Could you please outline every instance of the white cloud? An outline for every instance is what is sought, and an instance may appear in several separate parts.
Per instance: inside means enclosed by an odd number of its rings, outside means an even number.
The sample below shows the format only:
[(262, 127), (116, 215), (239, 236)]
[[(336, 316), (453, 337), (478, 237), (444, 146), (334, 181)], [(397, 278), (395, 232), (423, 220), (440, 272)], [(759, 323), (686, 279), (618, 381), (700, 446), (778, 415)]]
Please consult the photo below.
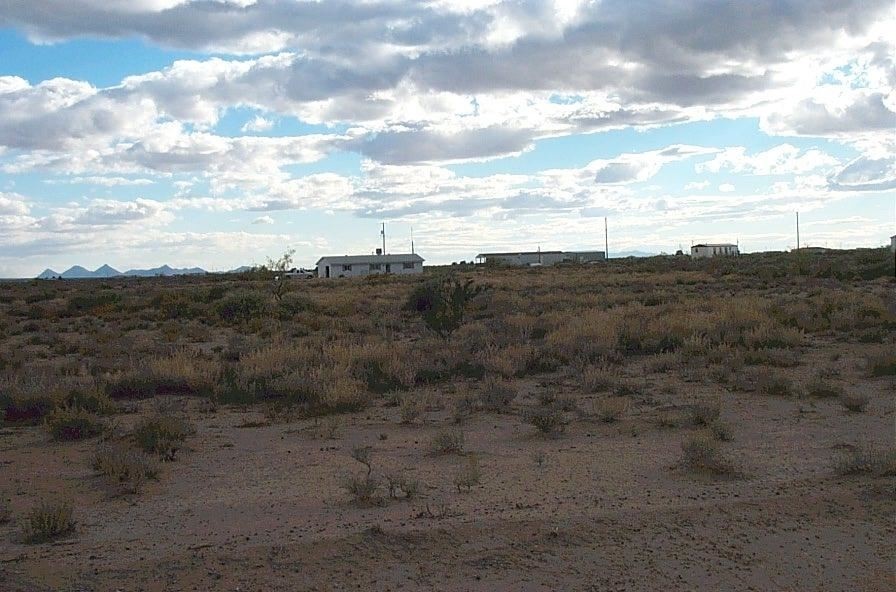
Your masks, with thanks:
[(257, 224), (273, 225), (275, 221), (271, 216), (266, 215), (255, 218), (251, 224), (259, 225)]
[(686, 190), (700, 190), (708, 188), (710, 185), (709, 181), (703, 180), (705, 181), (696, 181), (687, 183), (684, 188)]
[(695, 168), (697, 172), (710, 172), (717, 173), (724, 170), (741, 173), (749, 173), (757, 175), (773, 175), (802, 174), (821, 169), (830, 169), (839, 164), (839, 160), (826, 153), (814, 148), (801, 153), (799, 149), (789, 144), (784, 143), (766, 151), (747, 156), (745, 147), (732, 147), (718, 153), (712, 160), (697, 164)]
[(736, 189), (734, 185), (729, 183), (725, 183), (720, 185), (719, 184), (718, 190), (724, 193), (726, 193), (732, 192)]
[(243, 133), (254, 132), (262, 132), (270, 130), (273, 126), (275, 122), (258, 115), (251, 120), (247, 122), (242, 126), (241, 130)]

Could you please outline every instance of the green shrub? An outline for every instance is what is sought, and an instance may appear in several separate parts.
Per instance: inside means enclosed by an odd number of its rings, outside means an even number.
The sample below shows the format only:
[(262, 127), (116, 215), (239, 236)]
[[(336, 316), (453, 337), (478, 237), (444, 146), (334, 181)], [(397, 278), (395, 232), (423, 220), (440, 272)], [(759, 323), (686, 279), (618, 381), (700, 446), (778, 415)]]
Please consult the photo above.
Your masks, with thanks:
[(144, 418), (136, 425), (133, 436), (135, 441), (140, 448), (147, 453), (156, 454), (167, 460), (174, 460), (182, 444), (194, 431), (192, 425), (186, 420), (169, 415), (160, 414), (150, 417)]
[(65, 313), (69, 316), (80, 316), (88, 314), (96, 314), (110, 309), (121, 302), (121, 296), (118, 292), (106, 290), (84, 294), (79, 294), (71, 297), (68, 301)]
[(65, 397), (64, 402), (69, 407), (82, 409), (96, 414), (105, 415), (113, 413), (115, 409), (114, 403), (103, 391), (95, 387), (88, 387), (86, 388), (75, 388)]
[(262, 293), (253, 291), (241, 290), (230, 294), (220, 299), (216, 305), (216, 311), (222, 320), (233, 323), (244, 322), (268, 316), (270, 312), (270, 298)]
[(288, 320), (303, 312), (313, 311), (314, 307), (314, 303), (307, 295), (299, 292), (286, 292), (278, 301), (277, 306), (279, 315), (282, 320)]
[(2, 392), (0, 396), (0, 408), (3, 412), (3, 422), (10, 424), (37, 425), (56, 407), (56, 399), (50, 394), (28, 393), (18, 393)]
[(75, 531), (75, 522), (73, 516), (73, 505), (68, 502), (44, 502), (33, 508), (26, 516), (24, 528), (24, 539), (26, 543), (37, 544), (47, 542), (60, 538)]
[(467, 309), (473, 299), (486, 289), (482, 286), (476, 286), (471, 279), (464, 281), (450, 277), (429, 281), (414, 288), (406, 301), (405, 309), (419, 313), (427, 326), (441, 337), (445, 337), (461, 326)]
[(54, 440), (69, 441), (80, 440), (97, 436), (102, 432), (104, 425), (97, 415), (84, 409), (69, 407), (57, 407), (46, 418), (47, 428)]

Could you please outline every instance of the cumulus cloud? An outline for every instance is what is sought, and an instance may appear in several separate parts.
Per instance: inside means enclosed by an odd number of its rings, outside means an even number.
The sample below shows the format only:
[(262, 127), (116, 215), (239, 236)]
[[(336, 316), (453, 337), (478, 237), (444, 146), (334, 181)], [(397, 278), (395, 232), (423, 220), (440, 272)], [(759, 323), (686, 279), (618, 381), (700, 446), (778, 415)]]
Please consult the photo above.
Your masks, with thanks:
[(262, 132), (270, 130), (273, 126), (274, 122), (261, 116), (255, 116), (253, 119), (247, 122), (242, 126), (241, 130), (243, 133), (252, 132)]
[(831, 187), (838, 190), (867, 191), (880, 191), (896, 189), (896, 156), (891, 155), (879, 158), (873, 158), (862, 156), (853, 160), (831, 177)]
[(829, 169), (839, 164), (838, 160), (830, 155), (817, 149), (802, 151), (794, 146), (786, 143), (764, 151), (749, 156), (745, 147), (731, 147), (720, 152), (712, 159), (706, 162), (698, 163), (695, 168), (697, 172), (710, 172), (717, 173), (721, 171), (744, 172), (759, 175), (774, 175), (801, 174), (820, 169)]
[(729, 183), (724, 183), (719, 186), (719, 191), (725, 193), (733, 192), (736, 189), (734, 185)]
[(252, 224), (257, 225), (261, 224), (270, 225), (274, 224), (276, 220), (270, 216), (266, 215), (258, 217), (253, 220)]

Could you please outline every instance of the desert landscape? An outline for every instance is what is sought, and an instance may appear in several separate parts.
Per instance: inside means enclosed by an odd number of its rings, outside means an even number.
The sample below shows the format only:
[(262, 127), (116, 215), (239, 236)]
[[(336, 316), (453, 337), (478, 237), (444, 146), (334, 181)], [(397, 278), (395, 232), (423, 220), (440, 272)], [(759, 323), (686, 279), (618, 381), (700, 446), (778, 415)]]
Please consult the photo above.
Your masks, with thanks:
[(460, 265), (427, 269), (423, 276), (283, 281), (265, 268), (239, 275), (13, 282), (0, 285), (0, 588), (7, 592), (138, 590), (747, 590), (882, 591), (896, 589), (896, 280), (888, 248), (816, 253), (771, 253), (705, 260), (659, 257), (529, 269)]

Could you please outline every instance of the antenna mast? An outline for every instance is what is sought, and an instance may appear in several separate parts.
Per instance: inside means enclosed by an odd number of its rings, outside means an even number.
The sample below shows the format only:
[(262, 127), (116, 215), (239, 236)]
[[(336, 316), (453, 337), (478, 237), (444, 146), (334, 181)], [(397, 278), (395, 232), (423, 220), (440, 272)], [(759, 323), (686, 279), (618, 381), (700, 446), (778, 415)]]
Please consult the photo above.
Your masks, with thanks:
[(413, 229), (412, 225), (410, 229), (411, 239), (411, 254), (415, 254), (414, 247)]
[(383, 221), (382, 226), (381, 232), (382, 238), (382, 247), (383, 255), (386, 255), (386, 239), (385, 228), (385, 224)]

